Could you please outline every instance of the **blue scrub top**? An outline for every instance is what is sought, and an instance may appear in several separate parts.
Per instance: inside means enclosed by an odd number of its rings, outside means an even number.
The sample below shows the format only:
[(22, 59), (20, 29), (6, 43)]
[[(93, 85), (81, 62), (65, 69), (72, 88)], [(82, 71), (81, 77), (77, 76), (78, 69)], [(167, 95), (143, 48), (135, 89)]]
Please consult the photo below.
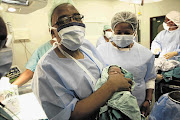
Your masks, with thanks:
[(38, 62), (43, 55), (51, 48), (52, 48), (52, 46), (49, 40), (48, 42), (47, 42), (41, 46), (37, 49), (35, 51), (31, 57), (28, 61), (25, 66), (27, 70), (28, 69), (32, 71), (33, 72), (34, 72)]
[[(74, 109), (77, 102), (78, 101), (83, 99), (87, 97), (93, 93), (94, 91), (94, 85), (92, 81), (88, 75), (83, 71), (83, 69), (78, 66), (72, 59), (68, 58), (59, 58), (55, 52), (53, 47), (52, 49), (45, 54), (40, 60), (36, 68), (33, 78), (32, 88), (34, 93), (41, 104), (48, 118), (54, 120), (66, 120), (70, 119), (71, 113)], [(80, 49), (84, 56), (84, 59), (78, 59), (78, 60), (81, 64), (85, 66), (85, 67), (93, 76), (97, 81), (100, 77), (101, 72), (103, 68), (104, 67), (100, 67), (100, 66), (92, 56), (92, 55), (102, 63), (103, 63), (102, 59), (101, 59), (99, 54), (94, 46), (89, 42), (85, 40), (82, 46)], [(90, 52), (85, 49), (91, 50), (92, 54), (88, 53)]]
[(112, 45), (110, 41), (109, 43), (99, 45), (97, 49), (106, 63), (110, 65), (115, 64), (119, 66), (120, 66), (133, 74), (135, 83), (135, 87), (132, 93), (137, 99), (139, 107), (140, 106), (141, 106), (145, 99), (146, 93), (146, 84), (144, 84), (148, 81), (156, 78), (156, 74), (154, 66), (154, 56), (150, 50), (141, 45), (136, 42), (134, 42), (134, 44), (132, 48), (128, 51), (121, 51)]
[(151, 112), (149, 116), (149, 120), (180, 120), (180, 104), (175, 102), (168, 97), (168, 94), (170, 93), (165, 93), (167, 94), (163, 94), (154, 105)]
[(101, 36), (97, 41), (96, 46), (97, 47), (101, 44), (107, 43), (107, 42), (104, 37), (105, 36)]

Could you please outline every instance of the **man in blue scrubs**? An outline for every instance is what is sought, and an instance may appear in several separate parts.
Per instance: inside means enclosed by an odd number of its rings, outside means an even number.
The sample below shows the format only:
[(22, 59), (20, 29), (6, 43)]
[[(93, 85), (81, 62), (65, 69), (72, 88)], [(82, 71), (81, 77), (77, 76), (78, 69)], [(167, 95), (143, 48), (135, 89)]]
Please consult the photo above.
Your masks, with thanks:
[(108, 99), (117, 91), (128, 90), (131, 88), (132, 81), (121, 74), (110, 76), (107, 82), (101, 87), (96, 91), (94, 90), (95, 84), (98, 79), (104, 66), (103, 65), (103, 61), (100, 56), (96, 49), (89, 41), (84, 39), (85, 26), (82, 22), (83, 17), (72, 4), (64, 3), (53, 6), (51, 16), (51, 23), (52, 27), (56, 28), (54, 31), (57, 41), (56, 45), (41, 58), (36, 68), (33, 78), (33, 83), (32, 85), (33, 91), (43, 108), (48, 118), (54, 120), (82, 119), (95, 119), (95, 114), (101, 106), (105, 104)]
[(178, 58), (180, 55), (180, 12), (176, 11), (171, 11), (166, 15), (165, 20), (163, 24), (163, 26), (165, 30), (161, 31), (155, 38), (152, 43), (151, 47), (151, 51), (155, 54), (159, 54), (159, 57), (163, 57), (167, 59), (179, 60), (178, 59)]

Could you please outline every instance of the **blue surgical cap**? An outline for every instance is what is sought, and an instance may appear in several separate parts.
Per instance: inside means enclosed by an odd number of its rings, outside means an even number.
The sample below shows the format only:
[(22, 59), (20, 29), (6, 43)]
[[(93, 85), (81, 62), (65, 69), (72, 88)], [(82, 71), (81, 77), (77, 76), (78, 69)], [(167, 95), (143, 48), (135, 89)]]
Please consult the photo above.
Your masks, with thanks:
[(115, 14), (111, 21), (111, 26), (113, 30), (114, 30), (114, 29), (118, 23), (122, 23), (123, 22), (128, 23), (132, 26), (134, 33), (137, 28), (138, 22), (137, 18), (135, 14), (131, 12), (125, 12), (127, 11), (123, 12), (119, 12)]
[(48, 14), (48, 23), (50, 27), (52, 25), (51, 21), (52, 22), (51, 20), (54, 9), (58, 6), (64, 3), (68, 3), (73, 5), (74, 7), (74, 2), (71, 0), (53, 0), (51, 8)]

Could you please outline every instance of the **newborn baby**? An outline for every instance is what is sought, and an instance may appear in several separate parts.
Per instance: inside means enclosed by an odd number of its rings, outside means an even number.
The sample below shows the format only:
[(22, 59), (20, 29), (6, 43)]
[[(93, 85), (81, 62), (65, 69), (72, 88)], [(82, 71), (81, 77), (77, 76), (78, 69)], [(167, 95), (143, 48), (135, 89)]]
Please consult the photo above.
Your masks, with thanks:
[[(120, 91), (122, 92), (117, 92), (113, 94), (113, 95), (107, 102), (104, 106), (100, 108), (99, 116), (99, 120), (109, 120), (113, 119), (124, 120), (141, 120), (141, 115), (139, 107), (135, 96), (132, 95), (130, 91)], [(96, 84), (95, 89), (96, 90), (102, 86), (107, 80), (109, 75), (119, 74), (123, 73), (124, 75), (124, 77), (129, 78), (133, 80), (133, 75), (129, 72), (122, 68), (116, 65), (112, 65), (103, 69), (101, 76), (100, 80), (99, 78)], [(132, 91), (135, 85), (134, 80), (133, 83), (131, 91)]]

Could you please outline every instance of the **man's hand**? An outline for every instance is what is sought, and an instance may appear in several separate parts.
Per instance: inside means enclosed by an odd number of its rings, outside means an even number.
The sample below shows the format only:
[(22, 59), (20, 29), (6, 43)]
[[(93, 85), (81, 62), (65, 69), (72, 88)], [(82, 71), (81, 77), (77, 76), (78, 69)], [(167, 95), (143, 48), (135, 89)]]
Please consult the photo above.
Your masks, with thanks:
[(111, 85), (113, 90), (115, 91), (113, 92), (122, 91), (130, 91), (131, 89), (132, 84), (133, 84), (131, 79), (127, 78), (124, 77), (124, 74), (120, 73), (120, 74), (109, 75), (109, 78), (107, 82)]
[(169, 52), (164, 55), (164, 58), (168, 59), (178, 55), (178, 52), (174, 51), (175, 52)]

